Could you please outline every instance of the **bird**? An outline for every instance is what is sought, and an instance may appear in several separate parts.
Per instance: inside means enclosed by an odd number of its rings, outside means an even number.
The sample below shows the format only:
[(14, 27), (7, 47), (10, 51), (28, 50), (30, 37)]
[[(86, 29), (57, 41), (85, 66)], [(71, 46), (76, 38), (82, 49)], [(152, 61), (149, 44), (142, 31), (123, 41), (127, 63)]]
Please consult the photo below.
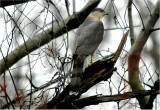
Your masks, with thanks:
[[(84, 21), (78, 28), (75, 35), (75, 51), (73, 57), (73, 61), (74, 61), (73, 65), (73, 69), (72, 74), (70, 85), (70, 94), (78, 92), (79, 87), (81, 82), (82, 72), (83, 74), (83, 68), (84, 62), (87, 56), (91, 55), (92, 56), (96, 49), (97, 49), (103, 38), (104, 30), (103, 21), (102, 23), (102, 18), (107, 14), (104, 10), (100, 8), (96, 8), (90, 13)], [(91, 61), (92, 63), (92, 60)]]

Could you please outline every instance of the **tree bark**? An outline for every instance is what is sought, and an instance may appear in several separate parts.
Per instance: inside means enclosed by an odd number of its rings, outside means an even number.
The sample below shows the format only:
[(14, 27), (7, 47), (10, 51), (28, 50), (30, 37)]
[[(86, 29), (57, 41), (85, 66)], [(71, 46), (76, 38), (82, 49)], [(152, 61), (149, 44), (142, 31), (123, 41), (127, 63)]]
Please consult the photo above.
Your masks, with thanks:
[(152, 95), (157, 96), (157, 94), (160, 94), (160, 91), (156, 90), (138, 90), (140, 91), (125, 92), (127, 93), (112, 95), (104, 95), (106, 96), (101, 95), (103, 96), (99, 95), (92, 96), (85, 98), (79, 99), (75, 101), (74, 105), (80, 109), (86, 106), (100, 104), (98, 103), (110, 102), (114, 101), (115, 102), (124, 100), (133, 98), (146, 96), (148, 95)]
[[(152, 15), (148, 17), (146, 23), (144, 25), (145, 28), (141, 30), (141, 31), (134, 43), (129, 54), (128, 59), (128, 63), (129, 79), (129, 83), (133, 91), (138, 90), (144, 90), (144, 89), (139, 78), (139, 66), (140, 56), (144, 46), (147, 41), (149, 37), (152, 32), (152, 30), (157, 21), (159, 17), (159, 10), (160, 4), (160, 0), (158, 0), (151, 14)], [(143, 109), (150, 109), (148, 108), (147, 108), (148, 100), (149, 100), (149, 96), (144, 96), (146, 97), (140, 97), (142, 98), (137, 97), (137, 99), (139, 102), (141, 108)]]

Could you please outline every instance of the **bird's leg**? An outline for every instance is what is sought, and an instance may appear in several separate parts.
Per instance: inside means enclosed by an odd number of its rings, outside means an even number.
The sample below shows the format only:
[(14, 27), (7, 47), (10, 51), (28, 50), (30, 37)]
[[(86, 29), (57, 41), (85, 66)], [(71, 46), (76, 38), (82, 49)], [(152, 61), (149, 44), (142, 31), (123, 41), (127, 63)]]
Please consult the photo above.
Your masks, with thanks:
[(94, 54), (91, 54), (91, 59), (89, 64), (87, 65), (89, 66), (93, 64), (93, 60)]
[(93, 62), (93, 53), (91, 56), (91, 61), (90, 63), (92, 66)]

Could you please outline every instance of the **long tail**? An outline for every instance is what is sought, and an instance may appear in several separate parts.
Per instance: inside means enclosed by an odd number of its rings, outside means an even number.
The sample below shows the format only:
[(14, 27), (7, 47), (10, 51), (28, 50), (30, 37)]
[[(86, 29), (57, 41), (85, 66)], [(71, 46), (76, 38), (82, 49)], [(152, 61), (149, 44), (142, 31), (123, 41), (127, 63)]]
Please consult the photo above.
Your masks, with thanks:
[(81, 76), (83, 72), (83, 67), (84, 61), (86, 57), (85, 55), (75, 55), (73, 56), (74, 62), (73, 69), (71, 81), (70, 86), (70, 91), (77, 92), (79, 88), (81, 81)]

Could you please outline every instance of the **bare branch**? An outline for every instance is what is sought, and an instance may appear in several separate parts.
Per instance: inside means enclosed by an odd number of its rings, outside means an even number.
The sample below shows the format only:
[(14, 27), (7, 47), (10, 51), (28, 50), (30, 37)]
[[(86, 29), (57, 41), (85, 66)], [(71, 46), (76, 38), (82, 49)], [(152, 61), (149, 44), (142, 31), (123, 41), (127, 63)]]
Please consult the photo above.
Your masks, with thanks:
[[(145, 29), (141, 30), (141, 31), (133, 45), (131, 49), (130, 53), (128, 57), (128, 63), (129, 79), (129, 84), (130, 84), (133, 91), (136, 90), (144, 90), (144, 89), (139, 78), (139, 66), (140, 56), (144, 46), (148, 39), (151, 33), (153, 28), (157, 21), (159, 17), (159, 12), (160, 0), (158, 0), (155, 7), (152, 12), (151, 16), (149, 16), (145, 24), (144, 24)], [(150, 109), (145, 107), (147, 106), (149, 97), (147, 96), (146, 96), (142, 98), (137, 97), (138, 100), (140, 104), (141, 108), (145, 109), (143, 108)]]
[(35, 0), (0, 0), (0, 7), (3, 7), (13, 5), (24, 3), (32, 1), (37, 1)]
[(126, 41), (127, 36), (129, 32), (129, 30), (123, 37), (117, 50), (115, 53), (108, 57), (106, 57), (101, 60), (99, 60), (97, 61), (87, 68), (85, 70), (83, 74), (83, 75), (79, 89), (77, 93), (77, 95), (69, 95), (69, 84), (58, 97), (54, 97), (50, 102), (43, 104), (37, 108), (44, 109), (50, 109), (52, 108), (65, 109), (63, 108), (67, 109), (74, 108), (74, 106), (72, 104), (74, 101), (80, 97), (82, 93), (84, 93), (93, 86), (101, 81), (105, 81), (109, 79), (112, 75), (114, 70), (115, 71), (116, 71), (116, 67), (115, 69), (114, 66), (123, 48)]
[[(85, 19), (94, 8), (98, 5), (101, 0), (90, 0), (85, 6), (82, 10), (74, 15), (71, 16), (64, 21), (64, 23), (60, 22), (59, 25), (55, 24), (53, 24), (54, 29), (52, 31), (52, 27), (47, 30), (36, 35), (26, 41), (26, 43), (21, 45), (17, 48), (14, 50), (9, 54), (7, 56), (0, 60), (0, 75), (2, 74), (14, 64), (22, 58), (30, 53), (35, 50), (49, 42), (53, 39), (54, 39), (67, 32), (78, 27)], [(27, 50), (26, 48), (27, 46)]]
[(115, 61), (118, 59), (123, 48), (125, 43), (126, 43), (127, 37), (129, 33), (129, 29), (123, 36), (123, 37), (119, 46), (117, 50), (116, 51), (115, 57)]
[(129, 23), (130, 33), (130, 37), (131, 45), (133, 45), (134, 41), (134, 30), (133, 26), (132, 13), (132, 0), (129, 0), (128, 3), (128, 13)]
[(124, 100), (132, 98), (145, 96), (150, 95), (155, 95), (160, 94), (160, 91), (156, 90), (158, 91), (154, 90), (138, 90), (140, 91), (125, 92), (127, 93), (112, 95), (107, 95), (103, 96), (99, 95), (92, 96), (85, 98), (76, 100), (73, 104), (78, 108), (80, 109), (86, 106), (99, 104), (100, 103), (106, 102), (110, 102), (114, 101), (115, 102)]
[(156, 29), (152, 29), (152, 32), (160, 30), (160, 28), (154, 28)]

